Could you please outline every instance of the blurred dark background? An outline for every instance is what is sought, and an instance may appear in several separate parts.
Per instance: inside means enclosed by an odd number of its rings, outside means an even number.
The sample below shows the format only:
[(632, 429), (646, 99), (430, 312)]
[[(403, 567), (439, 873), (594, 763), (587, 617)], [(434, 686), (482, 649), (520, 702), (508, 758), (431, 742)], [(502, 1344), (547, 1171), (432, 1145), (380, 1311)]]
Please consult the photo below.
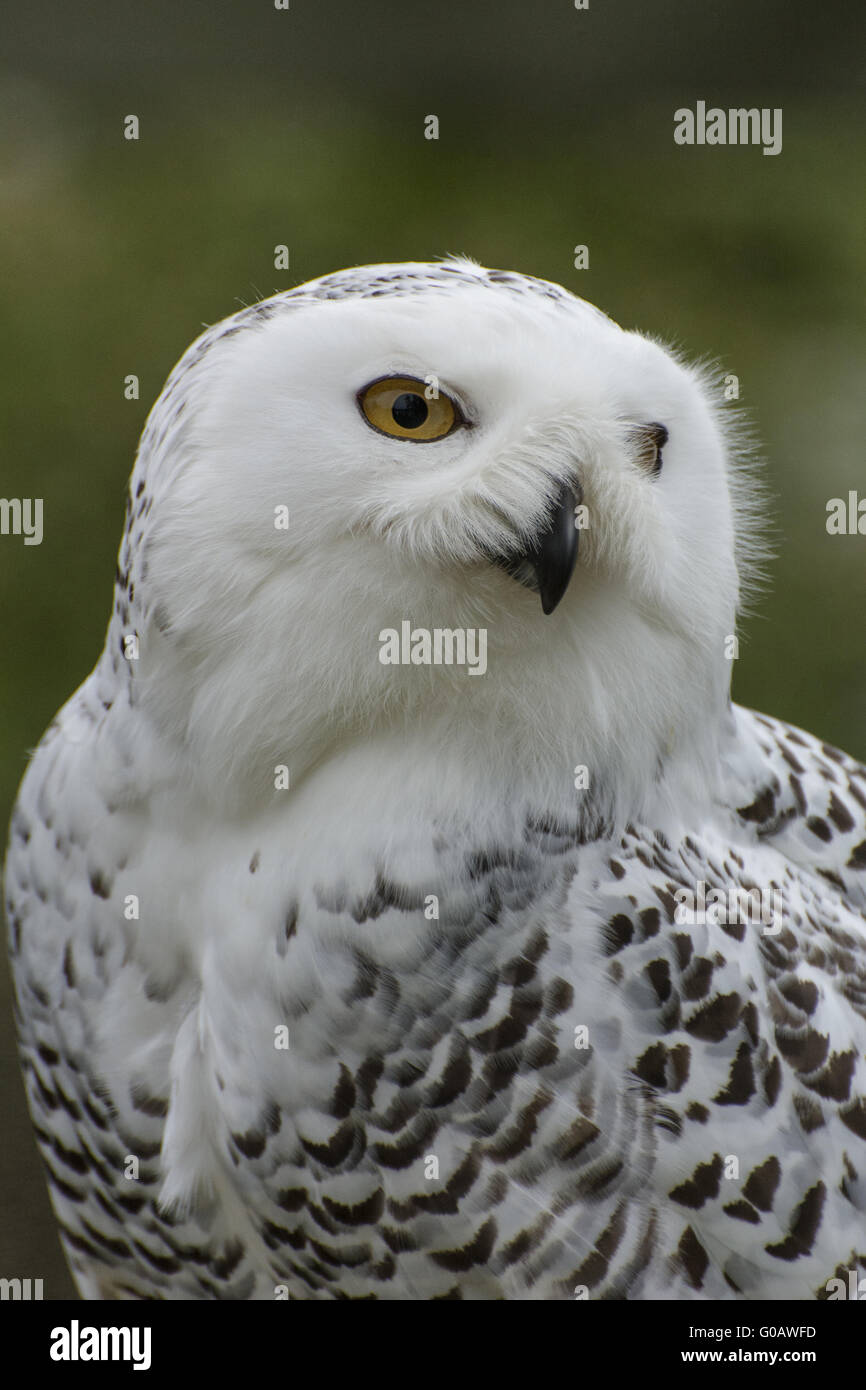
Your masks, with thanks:
[[(737, 0), (595, 0), (582, 12), (570, 0), (407, 3), (292, 0), (289, 11), (226, 0), (92, 0), (86, 5), (4, 6), (0, 55), (0, 305), (5, 364), (0, 383), (0, 496), (44, 498), (45, 536), (39, 548), (1, 535), (2, 661), (0, 665), (0, 814), (5, 821), (30, 748), (97, 659), (108, 617), (127, 478), (144, 418), (173, 363), (201, 327), (260, 297), (343, 265), (467, 253), (483, 263), (552, 278), (600, 306), (625, 327), (639, 327), (735, 372), (765, 458), (778, 551), (767, 592), (746, 627), (734, 678), (735, 698), (791, 720), (866, 759), (866, 653), (863, 641), (866, 537), (827, 535), (826, 501), (865, 486), (866, 24), (860, 4)], [(0, 1276), (44, 1278), (47, 1299), (71, 1295), (17, 1074), (5, 962), (0, 977)], [(783, 107), (783, 153), (769, 158), (757, 147), (676, 147), (672, 113), (699, 100), (724, 107)], [(124, 400), (123, 381), (132, 372), (141, 379), (141, 400)], [(140, 141), (123, 140), (123, 117), (139, 116)], [(574, 270), (573, 246), (589, 245), (590, 270)], [(274, 271), (275, 245), (289, 245), (290, 270)], [(439, 142), (423, 139), (425, 115), (439, 116)]]

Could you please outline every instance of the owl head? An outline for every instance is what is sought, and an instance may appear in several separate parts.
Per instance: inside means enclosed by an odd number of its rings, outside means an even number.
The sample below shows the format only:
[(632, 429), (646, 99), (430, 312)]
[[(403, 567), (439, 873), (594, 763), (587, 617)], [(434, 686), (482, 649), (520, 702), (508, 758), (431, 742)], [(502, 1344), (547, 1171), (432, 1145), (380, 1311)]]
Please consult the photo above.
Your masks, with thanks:
[[(250, 307), (205, 332), (180, 360), (148, 419), (132, 479), (116, 606), (105, 657), (157, 730), (197, 777), (212, 770), (223, 792), (254, 784), (275, 761), (290, 766), (295, 780), (363, 740), (436, 745), (444, 765), (477, 764), (506, 788), (517, 778), (542, 790), (586, 765), (600, 793), (632, 806), (662, 780), (714, 777), (728, 701), (738, 608), (757, 556), (755, 491), (710, 372), (690, 367), (646, 335), (623, 330), (598, 310), (554, 284), (460, 261), (373, 266), (330, 275)], [(123, 634), (137, 633), (139, 660), (123, 664)], [(465, 634), (467, 660), (453, 635), (435, 651), (435, 633)]]

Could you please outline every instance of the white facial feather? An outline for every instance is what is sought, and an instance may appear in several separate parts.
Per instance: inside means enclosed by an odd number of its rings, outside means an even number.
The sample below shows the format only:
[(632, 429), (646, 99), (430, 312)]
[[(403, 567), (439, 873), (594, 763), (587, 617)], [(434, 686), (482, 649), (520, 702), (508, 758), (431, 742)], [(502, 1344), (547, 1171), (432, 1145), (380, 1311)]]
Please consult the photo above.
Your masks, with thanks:
[[(198, 794), (225, 797), (228, 784), (257, 798), (274, 762), (286, 763), (295, 779), (355, 733), (393, 724), (431, 730), (460, 767), (470, 739), (474, 759), (495, 779), (530, 778), (546, 791), (577, 761), (604, 770), (611, 806), (652, 782), (660, 757), (673, 777), (687, 765), (702, 787), (712, 773), (731, 671), (724, 640), (734, 632), (740, 585), (734, 550), (749, 556), (748, 483), (726, 456), (725, 431), (706, 376), (682, 365), (653, 341), (622, 330), (584, 302), (535, 280), (493, 274), (464, 261), (437, 265), (373, 267), (328, 278), (248, 309), (206, 333), (183, 358), (150, 416), (132, 483), (134, 544), (125, 546), (120, 568), (134, 579), (134, 600), (108, 642), (113, 657), (120, 629), (138, 631), (144, 658), (132, 673), (137, 699), (188, 764)], [(530, 537), (546, 517), (553, 484), (578, 480), (588, 514), (576, 574), (557, 612), (540, 622), (537, 598), (490, 562), (489, 553)], [(369, 428), (355, 397), (367, 383), (391, 373), (431, 378), (462, 405), (470, 425), (432, 443), (389, 439)], [(378, 634), (408, 618), (414, 626), (488, 629), (488, 675), (470, 682), (461, 668), (380, 665)], [(662, 473), (655, 478), (634, 458), (633, 428), (652, 421), (667, 427)], [(275, 508), (290, 510), (289, 531), (274, 529)]]

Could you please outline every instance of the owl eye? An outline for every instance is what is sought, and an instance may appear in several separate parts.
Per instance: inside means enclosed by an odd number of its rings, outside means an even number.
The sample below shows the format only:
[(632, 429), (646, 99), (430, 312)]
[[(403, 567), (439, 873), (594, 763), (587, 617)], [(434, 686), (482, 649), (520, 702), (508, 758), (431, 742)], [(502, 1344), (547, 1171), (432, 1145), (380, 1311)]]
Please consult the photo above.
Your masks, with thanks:
[(388, 377), (374, 381), (359, 392), (357, 399), (366, 421), (377, 431), (390, 437), (425, 442), (441, 439), (464, 422), (457, 405), (441, 391), (432, 399), (427, 397), (425, 383), (411, 377)]
[(658, 475), (661, 471), (663, 461), (662, 450), (669, 437), (667, 428), (662, 424), (654, 422), (636, 427), (632, 432), (635, 449), (635, 459), (638, 464), (654, 475)]

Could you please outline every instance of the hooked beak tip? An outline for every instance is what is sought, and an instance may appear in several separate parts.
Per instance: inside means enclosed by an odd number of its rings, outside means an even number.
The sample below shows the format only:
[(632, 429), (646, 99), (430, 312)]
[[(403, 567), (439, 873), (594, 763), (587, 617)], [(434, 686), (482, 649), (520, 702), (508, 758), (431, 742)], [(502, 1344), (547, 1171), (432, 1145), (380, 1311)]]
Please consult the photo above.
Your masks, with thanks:
[(572, 484), (560, 483), (552, 499), (552, 508), (541, 530), (523, 550), (495, 558), (517, 581), (539, 593), (543, 613), (548, 617), (557, 608), (569, 585), (578, 558), (579, 540), (575, 511), (583, 496), (579, 483)]

